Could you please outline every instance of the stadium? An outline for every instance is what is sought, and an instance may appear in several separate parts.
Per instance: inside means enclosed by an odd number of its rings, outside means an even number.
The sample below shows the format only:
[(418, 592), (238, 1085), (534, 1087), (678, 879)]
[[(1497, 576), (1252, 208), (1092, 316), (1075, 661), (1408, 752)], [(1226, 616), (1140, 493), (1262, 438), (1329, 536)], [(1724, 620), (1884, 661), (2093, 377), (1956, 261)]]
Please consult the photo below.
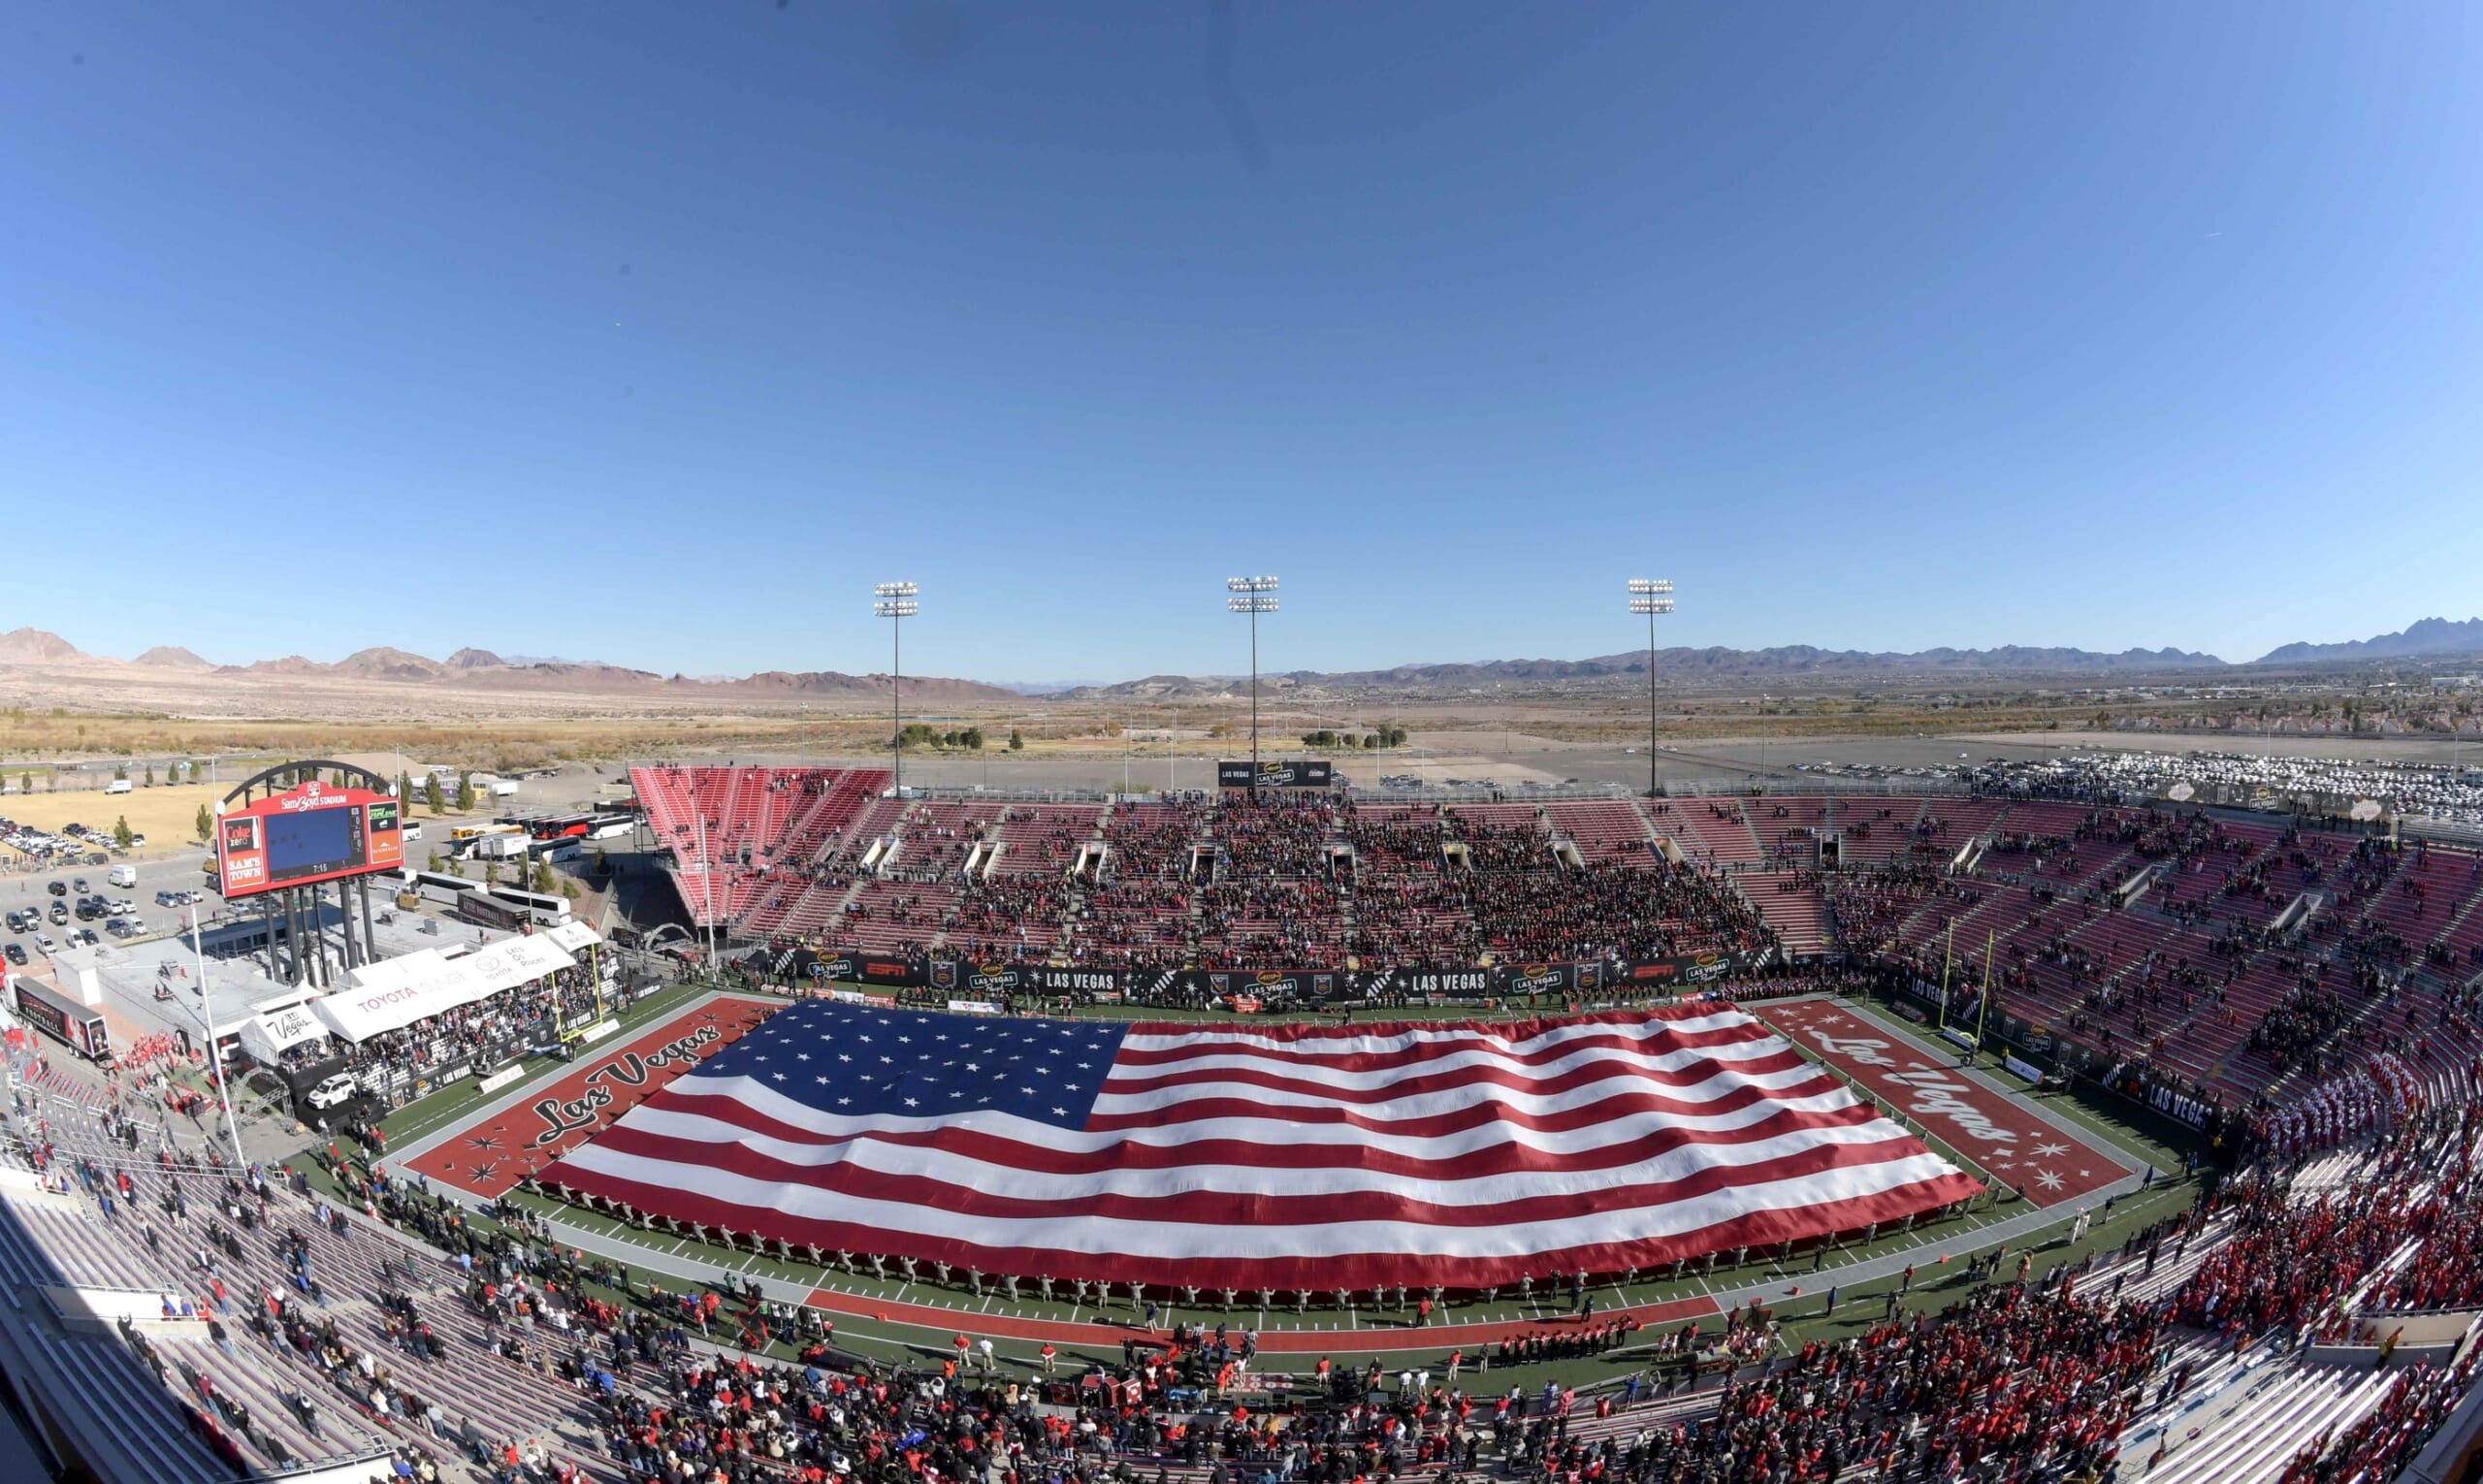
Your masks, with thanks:
[[(14, 1137), (0, 1233), (33, 1414), (125, 1418), (110, 1446), (55, 1421), (52, 1438), (101, 1478), (359, 1477), (402, 1462), (444, 1476), (663, 1478), (726, 1450), (754, 1476), (840, 1467), (954, 1387), (1029, 1461), (1110, 1455), (1167, 1471), (1373, 1461), (1400, 1474), (1617, 1468), (1635, 1477), (1761, 1478), (1803, 1459), (1841, 1477), (2160, 1475), (2171, 1479), (2457, 1478), (2483, 1429), (2468, 1384), (2483, 1290), (2474, 1154), (2483, 856), (2403, 821), (1926, 784), (1806, 794), (1363, 792), (1333, 783), (1090, 797), (899, 789), (886, 768), (657, 764), (628, 770), (670, 968), (639, 980), (572, 956), (509, 987), (478, 981), (439, 1012), (382, 944), (299, 1007), (327, 1032), (264, 1057), (298, 1087), (340, 1066), (362, 1091), (335, 1140), (279, 1163), (243, 1164), (177, 1075), (201, 1063), (159, 1042), (98, 1073), (52, 1039), (13, 1032)], [(351, 797), (304, 764), (238, 790), (229, 820)], [(270, 832), (234, 827), (226, 886), (304, 879)], [(277, 917), (423, 874), (363, 862)], [(968, 1468), (984, 1423), (912, 1445)], [(528, 943), (616, 954), (569, 921)]]
[(0, 610), (0, 1484), (2483, 1484), (2483, 5), (1892, 6), (1122, 3), (153, 5), (30, 5), (1, 52), (0, 436), (14, 580)]

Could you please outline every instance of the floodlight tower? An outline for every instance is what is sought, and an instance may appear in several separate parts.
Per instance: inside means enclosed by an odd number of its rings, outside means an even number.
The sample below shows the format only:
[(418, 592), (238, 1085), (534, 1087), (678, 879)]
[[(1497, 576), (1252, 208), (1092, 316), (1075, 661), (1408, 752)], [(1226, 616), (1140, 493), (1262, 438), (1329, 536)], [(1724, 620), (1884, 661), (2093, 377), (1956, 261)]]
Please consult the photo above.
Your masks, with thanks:
[(1251, 788), (1254, 795), (1259, 788), (1259, 706), (1256, 627), (1258, 615), (1276, 613), (1278, 579), (1274, 575), (1228, 578), (1228, 610), (1249, 615), (1251, 639), (1252, 699), (1251, 752), (1252, 773)]
[(902, 798), (901, 629), (902, 621), (919, 613), (919, 585), (911, 581), (878, 583), (874, 589), (873, 615), (892, 621), (892, 668), (891, 675), (893, 781), (895, 796)]
[(1665, 579), (1630, 579), (1628, 584), (1629, 612), (1648, 616), (1648, 664), (1650, 719), (1649, 765), (1650, 781), (1648, 793), (1651, 798), (1658, 793), (1658, 765), (1656, 754), (1658, 732), (1655, 660), (1656, 616), (1674, 612), (1673, 582)]

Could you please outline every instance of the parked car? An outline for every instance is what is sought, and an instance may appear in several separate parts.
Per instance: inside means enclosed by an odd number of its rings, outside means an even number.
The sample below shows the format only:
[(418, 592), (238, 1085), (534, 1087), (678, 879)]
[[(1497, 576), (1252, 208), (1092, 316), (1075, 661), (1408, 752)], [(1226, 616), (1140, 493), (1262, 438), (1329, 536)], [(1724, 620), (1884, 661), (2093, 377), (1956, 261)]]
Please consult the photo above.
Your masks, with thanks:
[(313, 1087), (306, 1096), (306, 1101), (311, 1108), (324, 1111), (338, 1107), (352, 1100), (359, 1092), (358, 1084), (353, 1077), (339, 1072), (324, 1080)]
[(29, 963), (29, 956), (23, 945), (13, 941), (0, 950), (10, 963), (22, 967)]
[(61, 880), (53, 879), (47, 884), (47, 888), (49, 894), (57, 897), (66, 895), (68, 890), (67, 887)]

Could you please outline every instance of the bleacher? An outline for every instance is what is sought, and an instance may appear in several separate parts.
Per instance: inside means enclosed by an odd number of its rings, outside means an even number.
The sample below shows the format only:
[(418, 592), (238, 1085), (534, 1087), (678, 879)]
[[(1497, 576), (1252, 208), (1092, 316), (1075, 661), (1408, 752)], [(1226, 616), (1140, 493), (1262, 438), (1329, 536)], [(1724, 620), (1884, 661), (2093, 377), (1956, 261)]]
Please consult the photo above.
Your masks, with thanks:
[(1797, 958), (1816, 955), (1825, 950), (1828, 940), (1827, 915), (1822, 887), (1799, 872), (1746, 871), (1736, 875), (1733, 884), (1778, 936), (1787, 954)]
[(1650, 853), (1651, 838), (1647, 823), (1634, 803), (1627, 800), (1571, 801), (1554, 802), (1545, 806), (1545, 813), (1552, 834), (1569, 839), (1587, 861), (1611, 860), (1644, 864)]
[(1822, 797), (1769, 797), (1746, 801), (1746, 807), (1758, 841), (1761, 861), (1773, 865), (1807, 867), (1819, 861), (1819, 840), (1829, 826), (1836, 801)]
[(1756, 864), (1761, 859), (1759, 841), (1736, 797), (1657, 800), (1654, 805), (1654, 823), (1658, 832), (1671, 835), (1687, 855), (1709, 867)]
[(1013, 804), (1004, 813), (996, 835), (1003, 851), (994, 869), (1001, 875), (1066, 874), (1074, 864), (1079, 845), (1098, 837), (1102, 809), (1095, 805)]

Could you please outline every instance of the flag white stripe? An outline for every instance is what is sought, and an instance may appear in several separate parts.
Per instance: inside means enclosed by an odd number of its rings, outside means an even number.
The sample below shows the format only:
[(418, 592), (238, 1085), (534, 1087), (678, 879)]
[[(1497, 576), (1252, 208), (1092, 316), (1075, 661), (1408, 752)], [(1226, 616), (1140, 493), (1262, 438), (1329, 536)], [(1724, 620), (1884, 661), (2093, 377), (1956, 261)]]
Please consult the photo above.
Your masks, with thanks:
[(1108, 1087), (1095, 1100), (1094, 1114), (1099, 1117), (1166, 1111), (1210, 1099), (1236, 1100), (1276, 1108), (1344, 1110), (1374, 1121), (1395, 1122), (1431, 1118), (1482, 1105), (1524, 1115), (1545, 1118), (1625, 1096), (1659, 1096), (1685, 1103), (1711, 1103), (1752, 1086), (1769, 1091), (1835, 1081), (1814, 1065), (1806, 1063), (1773, 1073), (1745, 1075), (1723, 1072), (1700, 1082), (1678, 1087), (1654, 1083), (1625, 1072), (1550, 1094), (1528, 1093), (1497, 1082), (1482, 1082), (1400, 1097), (1375, 1103), (1323, 1096), (1306, 1090), (1267, 1087), (1258, 1083), (1207, 1081), (1136, 1093), (1114, 1093)]
[(1289, 1062), (1306, 1057), (1370, 1055), (1400, 1057), (1416, 1052), (1427, 1054), (1435, 1048), (1487, 1045), (1513, 1054), (1524, 1055), (1582, 1039), (1600, 1038), (1652, 1041), (1723, 1031), (1756, 1029), (1760, 1035), (1776, 1034), (1745, 1013), (1730, 1010), (1680, 1018), (1654, 1018), (1638, 1021), (1580, 1021), (1555, 1026), (1517, 1039), (1490, 1029), (1416, 1029), (1387, 1034), (1307, 1034), (1298, 1037), (1280, 1037), (1239, 1030), (1204, 1029), (1193, 1032), (1129, 1032), (1122, 1041), (1124, 1050), (1153, 1053), (1209, 1046), (1259, 1051)]
[[(736, 1100), (774, 1121), (828, 1139), (861, 1138), (876, 1134), (920, 1134), (954, 1128), (1076, 1154), (1105, 1151), (1125, 1144), (1171, 1149), (1211, 1140), (1274, 1146), (1329, 1144), (1407, 1158), (1444, 1161), (1503, 1145), (1516, 1145), (1549, 1155), (1574, 1155), (1675, 1130), (1728, 1132), (1787, 1110), (1829, 1113), (1858, 1105), (1859, 1098), (1840, 1083), (1798, 1097), (1761, 1099), (1741, 1109), (1707, 1115), (1640, 1111), (1571, 1130), (1537, 1130), (1500, 1120), (1435, 1136), (1401, 1135), (1336, 1124), (1302, 1124), (1278, 1115), (1204, 1117), (1167, 1126), (1095, 1132), (1073, 1130), (986, 1109), (950, 1116), (839, 1116), (822, 1113), (749, 1079), (683, 1079), (669, 1090), (674, 1096)], [(696, 1113), (650, 1106), (628, 1114), (629, 1127), (660, 1115), (697, 1117)], [(720, 1141), (748, 1132), (723, 1119), (713, 1121)]]
[(1016, 1247), (1152, 1259), (1297, 1259), (1382, 1253), (1434, 1257), (1513, 1257), (1598, 1244), (1679, 1237), (1758, 1211), (1785, 1210), (1878, 1194), (1953, 1174), (1951, 1167), (1931, 1153), (1838, 1169), (1808, 1176), (1736, 1185), (1680, 1200), (1544, 1221), (1453, 1227), (1414, 1222), (1350, 1222), (1274, 1226), (1145, 1221), (1071, 1213), (1001, 1223), (926, 1205), (852, 1197), (800, 1184), (755, 1179), (711, 1166), (629, 1156), (590, 1143), (564, 1161), (580, 1170), (799, 1220), (855, 1223), (896, 1236), (915, 1235), (992, 1248)]
[(859, 1140), (822, 1145), (765, 1137), (713, 1119), (648, 1109), (629, 1125), (650, 1135), (700, 1142), (733, 1143), (788, 1164), (822, 1170), (846, 1166), (925, 1182), (925, 1204), (942, 1205), (941, 1186), (1005, 1198), (1068, 1203), (1113, 1196), (1153, 1199), (1202, 1193), (1284, 1197), (1383, 1194), (1416, 1203), (1469, 1208), (1680, 1180), (1706, 1171), (1752, 1167), (1824, 1146), (1869, 1146), (1908, 1138), (1886, 1120), (1795, 1131), (1752, 1141), (1688, 1144), (1644, 1160), (1612, 1168), (1517, 1172), (1458, 1179), (1395, 1174), (1336, 1164), (1301, 1167), (1197, 1163), (1177, 1170), (1130, 1169), (1062, 1175), (1002, 1164), (932, 1146)]
[(1260, 1057), (1205, 1052), (1159, 1064), (1118, 1062), (1110, 1071), (1106, 1083), (1200, 1076), (1216, 1071), (1251, 1071), (1317, 1081), (1336, 1087), (1377, 1090), (1417, 1079), (1436, 1077), (1475, 1068), (1491, 1068), (1527, 1081), (1545, 1081), (1584, 1067), (1606, 1063), (1647, 1074), (1672, 1074), (1705, 1063), (1728, 1064), (1765, 1059), (1793, 1049), (1783, 1037), (1773, 1037), (1714, 1047), (1684, 1048), (1656, 1052), (1611, 1048), (1584, 1048), (1537, 1064), (1529, 1064), (1485, 1048), (1444, 1052), (1432, 1059), (1403, 1063), (1387, 1069), (1353, 1071)]

